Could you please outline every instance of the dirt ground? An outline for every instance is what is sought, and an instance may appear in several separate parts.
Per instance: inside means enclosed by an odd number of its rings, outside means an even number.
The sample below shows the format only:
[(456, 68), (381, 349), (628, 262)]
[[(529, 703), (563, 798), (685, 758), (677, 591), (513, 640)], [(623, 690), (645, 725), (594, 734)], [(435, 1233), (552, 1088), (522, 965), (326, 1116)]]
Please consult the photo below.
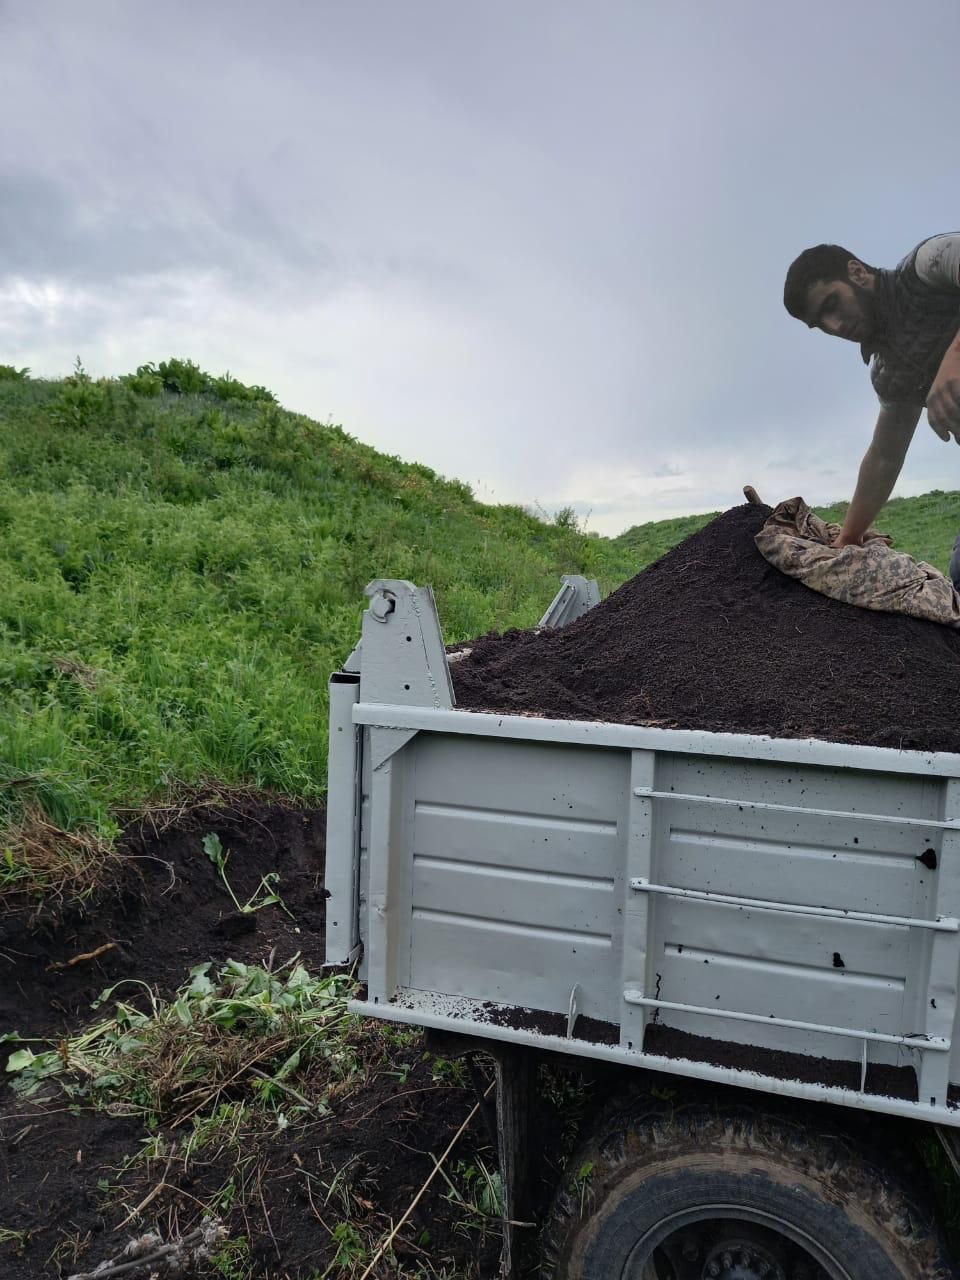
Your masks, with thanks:
[[(280, 960), (300, 951), (309, 968), (322, 964), (324, 952), (325, 891), (323, 887), (324, 811), (302, 811), (240, 794), (223, 804), (198, 798), (134, 823), (123, 836), (118, 864), (90, 902), (64, 905), (50, 900), (38, 915), (29, 902), (0, 913), (0, 973), (6, 970), (0, 990), (0, 1027), (16, 1029), (24, 1037), (51, 1036), (76, 1026), (100, 991), (125, 978), (144, 980), (168, 995), (184, 981), (189, 967), (205, 960), (263, 961), (274, 947)], [(276, 907), (244, 915), (235, 909), (211, 860), (204, 854), (201, 841), (205, 834), (216, 833), (228, 855), (229, 880), (241, 902), (254, 893), (264, 873), (279, 872), (282, 895), (294, 918)], [(68, 963), (75, 957), (102, 949), (91, 961)]]
[[(151, 1136), (139, 1118), (71, 1107), (55, 1087), (45, 1105), (17, 1098), (4, 1084), (0, 1107), (0, 1273), (8, 1280), (66, 1276), (116, 1256), (128, 1238), (154, 1227), (166, 1239), (188, 1232), (214, 1197), (231, 1235), (249, 1240), (248, 1270), (222, 1268), (214, 1275), (304, 1278), (348, 1273), (334, 1265), (337, 1225), (345, 1216), (338, 1198), (347, 1189), (352, 1220), (368, 1240), (381, 1237), (402, 1214), (476, 1100), (469, 1080), (435, 1079), (436, 1067), (415, 1035), (369, 1055), (365, 1082), (338, 1101), (333, 1112), (280, 1132), (269, 1128), (239, 1135), (241, 1152), (225, 1150), (191, 1163), (187, 1172), (139, 1162), (124, 1172), (124, 1164)], [(113, 876), (84, 908), (51, 905), (39, 916), (24, 906), (0, 917), (0, 964), (8, 971), (0, 988), (0, 1030), (17, 1030), (22, 1037), (60, 1036), (91, 1020), (90, 1003), (105, 988), (127, 978), (146, 982), (168, 997), (186, 978), (190, 967), (207, 960), (283, 963), (298, 952), (309, 971), (318, 972), (324, 954), (323, 811), (298, 809), (249, 797), (221, 799), (143, 821), (127, 831)], [(395, 1245), (394, 1254), (412, 1270), (421, 1262), (424, 1274), (494, 1275), (500, 1247), (497, 1233), (466, 1229), (462, 1208), (444, 1197), (448, 1187), (438, 1178)], [(245, 916), (236, 911), (200, 841), (213, 831), (229, 854), (229, 879), (242, 902), (269, 869), (280, 872), (279, 890), (290, 915), (274, 905)], [(496, 1164), (478, 1116), (457, 1147), (455, 1159)], [(141, 1217), (119, 1229), (131, 1206), (154, 1195)], [(327, 1201), (317, 1189), (332, 1183), (341, 1189)], [(109, 948), (87, 961), (68, 962), (109, 944)], [(117, 994), (135, 1000), (138, 990), (132, 985)]]
[(905, 749), (960, 751), (960, 634), (946, 626), (858, 608), (818, 594), (769, 565), (752, 541), (771, 509), (746, 505), (727, 511), (628, 582), (574, 624), (554, 632), (513, 631), (481, 637), (451, 670), (459, 708), (799, 738), (807, 737)]

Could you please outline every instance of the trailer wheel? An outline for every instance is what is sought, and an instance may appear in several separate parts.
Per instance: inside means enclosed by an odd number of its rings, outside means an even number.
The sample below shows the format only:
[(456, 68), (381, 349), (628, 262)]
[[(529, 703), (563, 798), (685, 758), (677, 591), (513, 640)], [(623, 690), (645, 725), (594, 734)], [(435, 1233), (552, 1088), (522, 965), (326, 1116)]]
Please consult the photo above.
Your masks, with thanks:
[(672, 1108), (646, 1102), (614, 1113), (571, 1161), (542, 1236), (542, 1275), (553, 1280), (946, 1280), (957, 1275), (934, 1227), (887, 1170), (876, 1168), (848, 1138), (798, 1121), (744, 1106), (722, 1110), (701, 1104)]

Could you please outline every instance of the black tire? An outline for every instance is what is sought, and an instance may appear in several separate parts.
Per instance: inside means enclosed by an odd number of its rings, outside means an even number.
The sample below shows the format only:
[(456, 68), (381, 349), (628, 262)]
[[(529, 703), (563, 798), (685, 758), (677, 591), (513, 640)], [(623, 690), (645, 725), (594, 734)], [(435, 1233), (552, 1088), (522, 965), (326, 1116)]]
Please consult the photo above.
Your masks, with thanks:
[[(667, 1274), (705, 1275), (712, 1232), (722, 1244), (725, 1231), (738, 1240), (749, 1237), (758, 1244), (752, 1266), (720, 1268), (721, 1274), (830, 1276), (832, 1280), (954, 1280), (958, 1275), (928, 1214), (919, 1208), (889, 1170), (878, 1168), (847, 1136), (823, 1129), (829, 1118), (812, 1117), (813, 1123), (740, 1104), (724, 1108), (696, 1103), (673, 1107), (644, 1100), (612, 1113), (572, 1160), (543, 1232), (541, 1276), (554, 1280), (643, 1280)], [(691, 1253), (700, 1247), (699, 1263), (677, 1263), (682, 1242)], [(667, 1259), (678, 1267), (672, 1274)]]

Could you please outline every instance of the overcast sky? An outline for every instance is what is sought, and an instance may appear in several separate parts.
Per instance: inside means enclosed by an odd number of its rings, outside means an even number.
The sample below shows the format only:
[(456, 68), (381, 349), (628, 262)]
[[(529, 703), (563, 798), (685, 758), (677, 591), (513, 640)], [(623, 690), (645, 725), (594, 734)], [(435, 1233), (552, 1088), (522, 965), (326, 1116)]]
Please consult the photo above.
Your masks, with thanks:
[[(955, 144), (960, 7), (956, 1), (762, 0), (471, 0), (258, 0), (0, 1), (0, 361), (62, 377), (79, 354), (92, 374), (119, 374), (175, 354), (272, 388), (286, 406), (341, 425), (364, 441), (470, 483), (480, 499), (576, 508), (594, 530), (612, 534), (637, 521), (732, 505), (746, 481), (772, 502), (799, 492), (813, 503), (849, 497), (877, 406), (856, 346), (807, 331), (782, 310), (783, 273), (801, 248), (828, 239), (886, 267), (931, 233), (960, 229), (960, 165)], [(924, 417), (897, 492), (960, 487), (960, 451), (936, 439)]]

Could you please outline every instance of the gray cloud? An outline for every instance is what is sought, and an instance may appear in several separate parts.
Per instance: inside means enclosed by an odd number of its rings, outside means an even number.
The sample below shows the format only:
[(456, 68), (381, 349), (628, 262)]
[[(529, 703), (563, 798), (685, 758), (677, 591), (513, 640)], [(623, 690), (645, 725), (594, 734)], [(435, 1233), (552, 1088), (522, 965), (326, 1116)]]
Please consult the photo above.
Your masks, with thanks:
[(51, 276), (68, 282), (107, 285), (125, 277), (155, 275), (166, 271), (219, 270), (238, 288), (257, 289), (268, 278), (306, 272), (318, 283), (333, 273), (332, 255), (306, 234), (284, 222), (259, 193), (240, 177), (222, 194), (219, 208), (179, 208), (172, 198), (144, 194), (126, 196), (123, 201), (91, 198), (46, 175), (18, 172), (0, 175), (0, 241), (5, 247), (5, 274), (30, 278)]
[[(204, 4), (53, 0), (0, 11), (4, 56), (0, 106), (16, 125), (0, 143), (0, 359), (65, 373), (78, 349), (97, 372), (116, 372), (176, 352), (273, 387), (290, 406), (340, 422), (369, 442), (466, 478), (499, 500), (527, 502), (538, 492), (595, 513), (605, 532), (639, 519), (725, 505), (748, 479), (763, 491), (850, 492), (876, 407), (856, 350), (808, 332), (784, 315), (780, 297), (785, 266), (805, 244), (837, 239), (874, 262), (893, 263), (922, 236), (953, 226), (960, 203), (960, 178), (930, 121), (952, 118), (959, 12), (951, 0), (931, 0), (924, 24), (905, 0), (890, 0), (881, 25), (867, 0), (790, 9), (750, 0), (740, 6), (547, 2), (454, 7), (432, 0), (255, 4), (248, 0)], [(936, 440), (917, 439), (902, 487), (950, 484)]]

